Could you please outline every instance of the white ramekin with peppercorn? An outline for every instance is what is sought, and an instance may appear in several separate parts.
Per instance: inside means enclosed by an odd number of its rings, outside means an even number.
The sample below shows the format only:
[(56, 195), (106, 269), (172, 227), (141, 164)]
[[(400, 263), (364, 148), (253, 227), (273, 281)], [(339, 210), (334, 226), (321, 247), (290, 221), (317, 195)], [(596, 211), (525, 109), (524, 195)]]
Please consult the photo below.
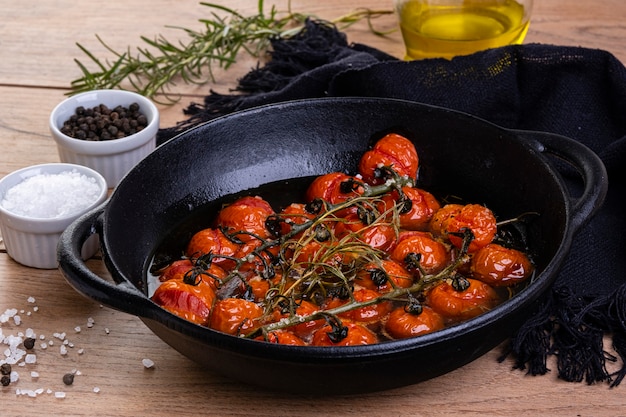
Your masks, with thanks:
[(115, 187), (128, 171), (156, 147), (156, 137), (159, 127), (159, 113), (155, 105), (147, 98), (134, 92), (119, 90), (95, 90), (69, 97), (56, 106), (50, 116), (50, 129), (56, 144), (61, 161), (89, 167), (104, 175), (109, 188)]

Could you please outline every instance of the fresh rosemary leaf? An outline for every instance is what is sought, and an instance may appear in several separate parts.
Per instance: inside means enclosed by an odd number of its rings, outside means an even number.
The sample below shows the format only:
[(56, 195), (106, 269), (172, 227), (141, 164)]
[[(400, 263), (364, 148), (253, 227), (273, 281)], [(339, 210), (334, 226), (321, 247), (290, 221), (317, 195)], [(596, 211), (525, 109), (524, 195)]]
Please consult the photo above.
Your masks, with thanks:
[[(210, 18), (198, 20), (204, 25), (203, 31), (195, 31), (187, 28), (168, 26), (183, 31), (187, 36), (186, 42), (172, 43), (161, 35), (151, 38), (140, 36), (143, 46), (135, 48), (134, 54), (130, 46), (126, 52), (117, 52), (96, 35), (99, 42), (116, 57), (111, 61), (100, 59), (78, 42), (77, 47), (84, 53), (92, 65), (85, 64), (80, 59), (74, 59), (82, 73), (81, 77), (72, 81), (69, 95), (97, 89), (132, 89), (148, 98), (164, 97), (167, 103), (175, 103), (180, 97), (170, 91), (179, 80), (187, 84), (203, 84), (213, 80), (213, 67), (227, 69), (235, 63), (240, 52), (259, 58), (270, 47), (270, 40), (275, 37), (288, 38), (300, 32), (306, 19), (316, 16), (292, 12), (290, 3), (287, 12), (281, 13), (273, 5), (266, 14), (264, 0), (258, 0), (258, 14), (246, 16), (224, 5), (203, 2), (199, 3), (211, 9)], [(357, 22), (365, 19), (373, 33), (380, 35), (385, 34), (374, 29), (370, 19), (393, 13), (391, 10), (379, 10), (361, 9), (330, 21), (342, 30)], [(90, 66), (97, 69), (90, 70)]]

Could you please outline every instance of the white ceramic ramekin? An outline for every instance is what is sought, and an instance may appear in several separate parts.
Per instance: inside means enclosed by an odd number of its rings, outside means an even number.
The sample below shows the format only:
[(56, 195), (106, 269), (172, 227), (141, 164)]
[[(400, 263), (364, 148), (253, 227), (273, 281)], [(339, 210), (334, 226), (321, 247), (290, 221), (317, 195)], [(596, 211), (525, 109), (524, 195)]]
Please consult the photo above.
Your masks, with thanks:
[[(105, 178), (109, 188), (115, 187), (128, 171), (156, 147), (156, 137), (159, 127), (159, 113), (157, 108), (150, 100), (143, 96), (133, 92), (121, 90), (95, 90), (69, 97), (57, 105), (53, 110), (50, 116), (49, 125), (53, 137), (56, 142), (60, 161), (87, 166), (101, 173)], [(123, 138), (104, 141), (90, 141), (73, 138), (61, 133), (60, 129), (65, 121), (74, 114), (77, 107), (93, 108), (103, 103), (110, 108), (120, 105), (127, 107), (133, 103), (139, 103), (140, 111), (148, 118), (148, 126), (139, 132)]]
[[(108, 193), (107, 183), (102, 175), (87, 167), (79, 165), (63, 163), (53, 163), (31, 166), (15, 171), (0, 179), (0, 230), (8, 255), (16, 261), (26, 266), (44, 269), (52, 269), (57, 267), (57, 245), (62, 232), (75, 220), (82, 215), (101, 204), (106, 200)], [(49, 218), (29, 217), (15, 213), (4, 207), (2, 203), (8, 191), (28, 178), (48, 173), (52, 175), (74, 171), (94, 179), (100, 190), (95, 200), (87, 207), (77, 212), (62, 216)], [(83, 258), (87, 259), (95, 254), (99, 248), (99, 243), (97, 237), (85, 242), (82, 251)]]

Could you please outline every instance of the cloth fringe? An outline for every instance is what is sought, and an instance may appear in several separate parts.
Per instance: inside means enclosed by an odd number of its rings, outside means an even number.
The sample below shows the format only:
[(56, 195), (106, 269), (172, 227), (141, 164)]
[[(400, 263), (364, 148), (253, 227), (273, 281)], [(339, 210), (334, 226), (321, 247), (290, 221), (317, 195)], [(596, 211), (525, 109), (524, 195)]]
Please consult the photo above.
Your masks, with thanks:
[[(511, 339), (508, 348), (498, 360), (502, 361), (511, 354), (514, 356), (514, 368), (524, 370), (531, 375), (544, 375), (550, 371), (547, 365), (548, 356), (556, 355), (558, 377), (569, 382), (585, 382), (590, 385), (599, 382), (608, 382), (612, 388), (619, 385), (626, 375), (626, 283), (609, 296), (595, 299), (591, 297), (581, 297), (565, 286), (560, 286), (552, 290), (535, 315), (526, 322), (522, 326)], [(610, 354), (604, 347), (605, 335), (612, 340), (612, 346), (617, 355)], [(611, 373), (607, 368), (607, 362), (617, 362), (621, 365), (617, 371)]]

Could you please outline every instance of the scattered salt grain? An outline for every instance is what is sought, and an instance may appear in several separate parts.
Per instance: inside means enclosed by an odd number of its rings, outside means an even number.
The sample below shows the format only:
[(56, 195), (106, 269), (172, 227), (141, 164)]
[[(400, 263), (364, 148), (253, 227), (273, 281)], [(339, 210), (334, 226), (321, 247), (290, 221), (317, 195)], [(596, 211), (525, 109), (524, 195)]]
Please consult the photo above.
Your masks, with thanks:
[(94, 387), (93, 390), (94, 393), (98, 393), (100, 392), (100, 388), (98, 387)]
[(35, 379), (39, 378), (39, 373), (35, 371), (32, 371), (31, 374), (31, 378)]
[(55, 174), (40, 174), (29, 177), (8, 190), (0, 204), (7, 210), (22, 216), (37, 218), (58, 218), (74, 214), (83, 210), (96, 201), (101, 191), (100, 187), (94, 178), (81, 174), (76, 169)]
[(34, 354), (27, 354), (25, 358), (25, 363), (29, 364), (33, 364), (36, 363), (36, 355)]
[(154, 367), (155, 363), (151, 360), (147, 358), (143, 358), (145, 359), (142, 359), (142, 363), (145, 368), (149, 369)]
[(76, 352), (80, 355), (82, 355), (84, 353), (84, 349), (82, 348), (80, 349)]
[(76, 326), (74, 329), (76, 333), (80, 333), (81, 332), (81, 328), (80, 326)]
[(57, 398), (62, 399), (66, 397), (66, 396), (65, 392), (59, 391), (58, 391), (54, 393), (55, 398)]
[(30, 303), (35, 303), (35, 301), (36, 301), (34, 297), (30, 296), (31, 297), (28, 297), (27, 301)]
[(61, 345), (60, 348), (60, 353), (62, 356), (66, 356), (68, 352), (67, 351), (67, 347), (65, 345)]

